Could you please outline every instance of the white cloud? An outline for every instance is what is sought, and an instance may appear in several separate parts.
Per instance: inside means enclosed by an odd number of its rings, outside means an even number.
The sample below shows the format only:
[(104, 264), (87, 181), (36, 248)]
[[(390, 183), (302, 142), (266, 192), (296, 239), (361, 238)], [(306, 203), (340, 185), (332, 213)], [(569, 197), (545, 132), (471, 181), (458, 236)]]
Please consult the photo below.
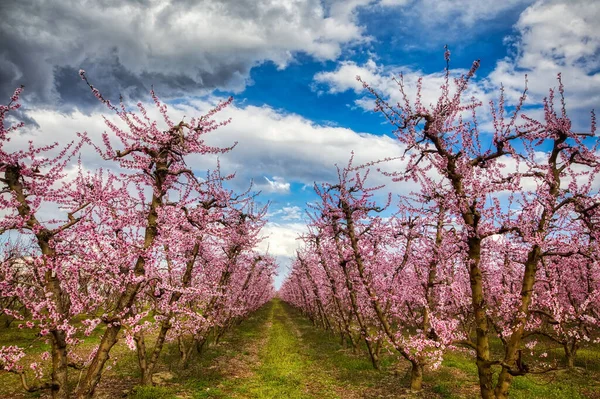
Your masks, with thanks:
[[(239, 190), (247, 188), (250, 180), (254, 180), (256, 188), (268, 192), (286, 193), (291, 190), (291, 183), (299, 183), (311, 188), (314, 182), (332, 181), (336, 179), (335, 165), (345, 166), (353, 150), (355, 154), (355, 166), (375, 160), (403, 155), (403, 148), (394, 138), (358, 132), (345, 128), (317, 124), (296, 114), (287, 114), (267, 106), (241, 106), (233, 105), (216, 115), (217, 120), (233, 119), (231, 123), (207, 135), (205, 139), (208, 144), (227, 148), (237, 141), (238, 145), (230, 152), (218, 156), (224, 174), (236, 172), (236, 177), (232, 182)], [(31, 139), (39, 146), (57, 142), (64, 143), (76, 139), (76, 132), (87, 132), (93, 142), (102, 143), (101, 134), (108, 130), (99, 111), (88, 115), (77, 111), (67, 115), (47, 110), (35, 109), (28, 111), (28, 115), (38, 122), (39, 129), (29, 128), (26, 133), (14, 136), (8, 144), (9, 148), (25, 148)], [(173, 120), (189, 119), (203, 114), (217, 102), (217, 98), (201, 100), (197, 99), (188, 103), (170, 107), (169, 112)], [(101, 159), (94, 149), (85, 145), (81, 157), (85, 168), (92, 170), (101, 167), (110, 168), (115, 166)], [(206, 170), (216, 168), (216, 156), (195, 156), (189, 158), (188, 163), (201, 177)], [(373, 185), (389, 183), (389, 179), (373, 172), (370, 179)], [(152, 103), (147, 106), (149, 116), (157, 120), (162, 119)], [(382, 165), (386, 169), (402, 167), (399, 162)], [(118, 147), (119, 140), (108, 131), (114, 145)], [(120, 124), (113, 116), (107, 114), (108, 118)]]
[[(4, 39), (0, 45), (0, 91), (8, 92), (21, 83), (27, 84), (29, 97), (51, 105), (87, 102), (85, 87), (73, 88), (78, 78), (76, 71), (83, 66), (94, 80), (114, 89), (112, 95), (121, 93), (139, 98), (145, 85), (153, 83), (163, 94), (203, 93), (214, 88), (226, 88), (240, 91), (249, 83), (249, 69), (269, 60), (284, 69), (300, 52), (319, 60), (336, 60), (348, 46), (367, 43), (375, 39), (365, 34), (369, 21), (359, 19), (360, 12), (378, 10), (387, 14), (391, 24), (400, 19), (405, 33), (424, 32), (431, 43), (436, 36), (447, 38), (481, 21), (491, 20), (504, 12), (529, 4), (532, 0), (297, 0), (227, 0), (221, 1), (199, 0), (102, 0), (86, 3), (76, 0), (62, 0), (50, 1), (23, 0), (3, 5), (0, 34)], [(442, 31), (445, 35), (432, 35), (432, 30)]]
[(383, 6), (403, 6), (411, 2), (409, 1), (411, 0), (380, 0), (379, 4)]
[(284, 221), (290, 221), (303, 219), (302, 218), (303, 211), (301, 207), (288, 203), (287, 206), (284, 206), (279, 209), (275, 210), (271, 210), (267, 216), (268, 220), (272, 220), (272, 218), (279, 218)]
[[(238, 172), (238, 176), (252, 178), (256, 181), (264, 180), (264, 176), (277, 176), (285, 178), (281, 180), (269, 177), (270, 188), (283, 190), (290, 181), (312, 186), (313, 182), (333, 181), (336, 177), (335, 165), (345, 166), (353, 150), (355, 154), (355, 164), (358, 165), (375, 160), (402, 155), (403, 149), (396, 140), (390, 137), (356, 132), (350, 129), (317, 124), (296, 114), (283, 113), (267, 106), (247, 106), (245, 107), (232, 107), (223, 113), (223, 117), (231, 117), (233, 122), (206, 138), (210, 144), (227, 145), (238, 140), (238, 146), (230, 153), (221, 156), (222, 166)], [(193, 107), (203, 109), (207, 107), (207, 103), (196, 101), (182, 109), (185, 114), (190, 115), (194, 114)], [(372, 176), (375, 185), (390, 180), (375, 173)]]
[[(501, 84), (505, 87), (506, 99), (509, 105), (517, 102), (525, 87), (525, 75), (528, 75), (528, 96), (527, 105), (540, 104), (542, 99), (548, 95), (549, 88), (557, 88), (557, 74), (561, 73), (566, 92), (567, 108), (577, 129), (589, 129), (589, 111), (600, 105), (600, 30), (596, 26), (600, 16), (600, 3), (581, 0), (573, 1), (548, 0), (537, 2), (524, 10), (515, 26), (515, 36), (506, 39), (507, 44), (512, 48), (511, 55), (497, 62), (495, 69), (487, 77), (480, 77), (471, 83), (470, 91), (464, 94), (465, 100), (473, 96), (482, 101), (485, 107), (479, 115), (484, 118), (478, 122), (485, 131), (492, 128), (487, 110), (487, 103), (491, 100), (497, 101)], [(391, 78), (403, 72), (406, 91), (414, 100), (418, 79), (423, 78), (423, 103), (427, 105), (437, 100), (443, 80), (443, 72), (426, 74), (409, 66), (382, 66), (371, 59), (362, 65), (352, 61), (341, 61), (335, 70), (317, 73), (314, 78), (314, 89), (332, 94), (352, 90), (359, 96), (352, 105), (367, 110), (373, 110), (374, 100), (354, 78), (358, 75), (392, 104), (402, 100), (397, 84)], [(471, 2), (463, 1), (453, 5), (442, 1), (432, 13), (448, 14), (449, 10)], [(528, 109), (526, 114), (538, 117), (544, 117), (537, 109)], [(454, 69), (452, 73), (465, 73), (465, 69)], [(529, 2), (510, 2), (513, 5)], [(486, 19), (485, 13), (479, 18)]]
[(284, 256), (278, 256), (274, 258), (276, 258), (277, 266), (277, 275), (274, 279), (274, 286), (277, 291), (282, 285), (285, 279), (288, 275), (291, 269), (292, 264), (295, 258)]
[(427, 24), (444, 22), (446, 25), (450, 25), (449, 29), (453, 29), (452, 24), (458, 21), (470, 27), (479, 22), (492, 19), (502, 13), (522, 5), (531, 3), (535, 0), (506, 0), (502, 1), (490, 0), (418, 0), (410, 3), (410, 6), (423, 18), (418, 21)]
[(266, 184), (261, 182), (256, 184), (257, 188), (264, 191), (268, 193), (290, 193), (290, 183), (286, 182), (284, 178), (277, 176), (273, 176), (272, 180), (264, 176), (264, 180), (266, 181)]
[[(275, 190), (290, 190), (290, 181), (301, 182), (310, 190), (313, 182), (332, 181), (336, 178), (335, 165), (346, 166), (351, 151), (355, 151), (355, 164), (402, 154), (402, 148), (393, 138), (356, 132), (345, 128), (318, 125), (298, 115), (281, 113), (267, 106), (260, 107), (250, 106), (240, 107), (233, 105), (217, 116), (220, 121), (232, 117), (232, 123), (205, 136), (207, 144), (227, 146), (238, 140), (239, 145), (229, 153), (219, 156), (224, 173), (237, 172), (236, 178), (230, 183), (245, 187), (251, 178), (255, 180), (268, 176), (265, 182)], [(14, 135), (7, 145), (11, 148), (24, 148), (31, 139), (39, 146), (57, 141), (63, 143), (76, 139), (76, 132), (87, 132), (94, 142), (101, 144), (101, 134), (107, 129), (100, 113), (84, 114), (76, 111), (69, 115), (38, 109), (29, 111), (29, 115), (39, 123), (39, 129), (29, 128), (26, 133)], [(274, 212), (280, 223), (268, 223), (262, 233), (267, 239), (260, 244), (259, 250), (267, 250), (279, 259), (289, 261), (300, 244), (296, 237), (305, 231), (305, 224), (301, 222), (301, 204), (289, 203)], [(186, 119), (200, 115), (215, 103), (216, 99), (194, 100), (191, 105), (180, 104), (170, 108), (169, 114), (175, 122), (187, 115)], [(110, 168), (115, 166), (101, 159), (93, 148), (85, 145), (81, 157), (85, 169)], [(211, 156), (190, 158), (187, 163), (201, 175), (204, 170), (215, 167), (216, 159)], [(389, 179), (377, 173), (371, 173), (372, 184), (389, 183)], [(152, 105), (147, 105), (148, 115), (160, 121), (160, 116)], [(108, 131), (117, 150), (119, 141)], [(408, 191), (414, 186), (403, 184), (401, 190)], [(106, 115), (109, 119), (118, 123), (112, 115)]]
[(271, 255), (276, 256), (295, 257), (296, 250), (300, 248), (302, 242), (298, 240), (298, 236), (307, 232), (306, 225), (298, 222), (286, 223), (278, 223), (268, 222), (261, 232), (264, 237), (268, 237), (268, 239), (263, 241), (259, 244), (259, 250), (264, 251), (268, 251)]
[(372, 85), (379, 87), (391, 80), (391, 75), (383, 76), (384, 71), (382, 67), (377, 65), (374, 60), (370, 59), (362, 66), (353, 61), (341, 61), (335, 71), (326, 71), (317, 73), (314, 77), (314, 82), (326, 85), (328, 94), (334, 94), (346, 91), (351, 90), (358, 94), (364, 91), (362, 84), (355, 77), (360, 76), (365, 81)]
[(538, 1), (523, 12), (515, 26), (516, 36), (511, 39), (516, 53), (498, 62), (495, 69), (488, 77), (494, 85), (504, 84), (513, 98), (517, 97), (524, 87), (524, 74), (529, 74), (529, 93), (538, 101), (548, 94), (548, 87), (557, 87), (556, 75), (561, 72), (566, 91), (569, 109), (581, 109), (588, 110), (599, 107), (600, 101), (600, 30), (597, 25), (600, 18), (600, 3), (583, 0), (561, 1)]
[(505, 0), (501, 1), (493, 0), (379, 0), (371, 2), (371, 7), (368, 11), (382, 16), (386, 19), (377, 19), (378, 24), (382, 22), (394, 28), (372, 26), (373, 31), (388, 31), (392, 28), (395, 34), (391, 39), (393, 45), (400, 45), (406, 50), (412, 49), (420, 52), (424, 49), (439, 49), (445, 44), (458, 44), (462, 46), (466, 41), (475, 40), (486, 33), (496, 29), (507, 21), (512, 21), (516, 13), (536, 1), (534, 0)]
[[(421, 100), (425, 106), (436, 103), (441, 93), (440, 87), (445, 83), (445, 75), (443, 71), (427, 74), (406, 66), (387, 66), (377, 65), (375, 61), (371, 59), (361, 66), (353, 61), (342, 61), (335, 70), (317, 73), (314, 78), (318, 88), (324, 86), (329, 94), (334, 94), (350, 90), (361, 96), (354, 101), (354, 105), (368, 111), (372, 111), (375, 105), (374, 98), (356, 78), (358, 76), (383, 98), (393, 105), (397, 103), (405, 104), (397, 83), (393, 79), (402, 73), (405, 91), (412, 104), (416, 98), (419, 79), (422, 79)], [(463, 95), (464, 102), (474, 97), (486, 105), (491, 98), (489, 93), (485, 90), (483, 83), (473, 80)], [(451, 80), (461, 74), (466, 74), (468, 69), (451, 69)], [(451, 87), (455, 88), (452, 80)], [(444, 60), (440, 56), (441, 64)]]
[(302, 210), (303, 209), (298, 206), (290, 206), (286, 207), (281, 208), (283, 212), (282, 220), (290, 221), (291, 220), (298, 220), (302, 218)]

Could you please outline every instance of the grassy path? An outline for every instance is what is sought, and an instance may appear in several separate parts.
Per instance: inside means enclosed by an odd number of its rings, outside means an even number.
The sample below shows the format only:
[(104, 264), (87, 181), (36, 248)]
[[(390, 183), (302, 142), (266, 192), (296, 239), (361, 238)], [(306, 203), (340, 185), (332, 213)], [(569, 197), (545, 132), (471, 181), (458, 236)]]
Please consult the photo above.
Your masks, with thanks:
[(313, 397), (322, 398), (334, 398), (339, 397), (330, 389), (334, 382), (327, 374), (315, 373), (318, 369), (311, 358), (308, 349), (302, 339), (301, 333), (288, 312), (288, 307), (283, 305), (280, 301), (273, 301), (268, 306), (268, 318), (263, 327), (264, 338), (258, 354), (258, 363), (253, 367), (253, 371), (248, 377), (237, 382), (229, 393), (232, 397), (247, 398), (288, 398), (292, 399)]
[[(200, 377), (204, 382), (195, 385), (194, 398), (254, 398), (258, 399), (277, 398), (299, 399), (304, 398), (335, 399), (403, 397), (398, 395), (396, 388), (400, 386), (399, 379), (388, 373), (379, 373), (371, 369), (370, 364), (363, 355), (354, 355), (341, 348), (336, 338), (316, 329), (294, 309), (276, 298), (260, 310), (248, 320), (230, 337), (234, 342), (223, 343), (229, 353), (222, 354), (223, 361), (215, 360), (220, 364), (214, 378), (206, 375)], [(388, 389), (387, 395), (382, 395), (380, 389)]]
[[(341, 346), (338, 337), (316, 328), (296, 310), (278, 299), (274, 299), (227, 333), (219, 345), (211, 345), (199, 356), (195, 356), (189, 368), (184, 370), (178, 366), (178, 354), (176, 346), (171, 344), (166, 347), (158, 371), (170, 377), (155, 387), (136, 387), (139, 375), (134, 353), (121, 344), (114, 353), (121, 360), (104, 376), (97, 393), (97, 399), (117, 399), (121, 397), (131, 399), (294, 399), (307, 398), (330, 399), (432, 398), (455, 399), (475, 399), (479, 397), (477, 386), (477, 370), (468, 354), (459, 352), (448, 353), (440, 370), (426, 372), (423, 392), (415, 394), (408, 391), (408, 365), (404, 361), (397, 363), (397, 356), (384, 354), (381, 372), (373, 370), (365, 350), (355, 354)], [(600, 399), (600, 351), (582, 350), (577, 372), (524, 377), (515, 380), (511, 394), (514, 399)], [(46, 399), (48, 395), (24, 394), (14, 374), (0, 373), (0, 399)], [(0, 334), (0, 345), (12, 342), (27, 342), (32, 339), (15, 327)]]

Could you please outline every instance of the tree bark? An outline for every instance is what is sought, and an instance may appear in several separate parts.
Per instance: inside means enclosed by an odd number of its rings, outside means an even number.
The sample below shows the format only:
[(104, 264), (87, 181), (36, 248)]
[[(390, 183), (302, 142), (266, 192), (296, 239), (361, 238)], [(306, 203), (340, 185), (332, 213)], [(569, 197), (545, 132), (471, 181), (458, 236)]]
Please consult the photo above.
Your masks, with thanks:
[(51, 375), (53, 388), (52, 389), (52, 399), (67, 399), (70, 395), (68, 388), (68, 369), (67, 346), (65, 339), (65, 333), (59, 330), (51, 331), (52, 340), (51, 338), (52, 352), (52, 373)]
[(574, 368), (575, 364), (576, 357), (577, 351), (577, 346), (576, 341), (571, 343), (568, 342), (563, 345), (564, 349), (567, 366), (570, 369)]
[(412, 362), (411, 365), (411, 379), (410, 386), (412, 391), (421, 391), (422, 389), (423, 375), (423, 366), (417, 362)]

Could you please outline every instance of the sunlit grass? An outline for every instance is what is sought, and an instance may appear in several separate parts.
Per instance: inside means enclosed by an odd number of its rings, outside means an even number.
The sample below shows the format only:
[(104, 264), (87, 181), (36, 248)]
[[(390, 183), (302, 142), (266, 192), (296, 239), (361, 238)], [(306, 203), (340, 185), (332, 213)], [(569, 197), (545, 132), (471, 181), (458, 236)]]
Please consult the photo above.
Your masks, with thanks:
[[(447, 353), (440, 369), (424, 373), (424, 393), (412, 394), (405, 388), (409, 385), (408, 364), (386, 348), (382, 352), (381, 371), (373, 370), (364, 346), (356, 353), (342, 346), (339, 336), (317, 329), (296, 310), (276, 299), (264, 306), (225, 335), (221, 343), (208, 345), (201, 356), (195, 355), (188, 369), (180, 369), (178, 362), (178, 351), (174, 342), (166, 345), (158, 371), (170, 371), (175, 377), (166, 386), (128, 388), (130, 399), (213, 398), (292, 398), (342, 398), (351, 397), (372, 398), (385, 397), (444, 398), (451, 399), (479, 397), (477, 370), (471, 354), (461, 351)], [(510, 393), (511, 398), (554, 399), (588, 398), (600, 391), (600, 350), (594, 346), (579, 349), (575, 370), (520, 377), (515, 378)], [(29, 346), (28, 353), (35, 356), (49, 348), (34, 330), (18, 328), (17, 322), (8, 329), (0, 329), (0, 345), (12, 345)], [(120, 358), (108, 375), (115, 381), (128, 380), (131, 387), (139, 376), (135, 352), (130, 351), (120, 342), (115, 349), (114, 356)], [(0, 372), (0, 398), (8, 398), (19, 389), (16, 376)], [(549, 349), (549, 357), (560, 362), (564, 356), (560, 348)], [(97, 343), (101, 332), (97, 330), (85, 345), (86, 350)], [(39, 394), (19, 394), (21, 398), (39, 398)], [(243, 365), (244, 370), (238, 370), (239, 364)]]

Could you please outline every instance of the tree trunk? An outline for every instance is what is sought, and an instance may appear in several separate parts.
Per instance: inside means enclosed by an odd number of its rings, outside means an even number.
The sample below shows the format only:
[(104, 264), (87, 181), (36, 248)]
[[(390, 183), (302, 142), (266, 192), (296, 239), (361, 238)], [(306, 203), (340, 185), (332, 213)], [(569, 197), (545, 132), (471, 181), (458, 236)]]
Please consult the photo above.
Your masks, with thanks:
[[(57, 254), (51, 242), (55, 233), (42, 226), (37, 219), (28, 202), (21, 182), (22, 176), (19, 166), (7, 165), (4, 172), (4, 180), (15, 196), (18, 203), (17, 210), (20, 216), (25, 220), (28, 227), (35, 231), (36, 240), (43, 256), (46, 269), (44, 276), (44, 287), (49, 295), (50, 293), (52, 302), (55, 307), (55, 312), (63, 319), (69, 319), (69, 303), (66, 299), (55, 269), (49, 268), (57, 258)], [(54, 327), (50, 329), (52, 350), (52, 369), (51, 373), (52, 383), (52, 399), (63, 399), (68, 398), (68, 365), (66, 336), (65, 332)]]
[(378, 337), (376, 343), (375, 348), (375, 352), (378, 358), (380, 357), (381, 350), (383, 346), (383, 337)]
[(77, 393), (77, 399), (91, 399), (97, 385), (100, 380), (102, 371), (106, 362), (110, 358), (109, 353), (111, 349), (117, 341), (117, 336), (120, 330), (120, 325), (110, 325), (107, 328), (103, 336), (97, 352), (79, 389)]
[(574, 368), (575, 364), (577, 349), (577, 347), (575, 343), (569, 344), (568, 342), (563, 345), (564, 349), (567, 366), (570, 369)]
[(499, 375), (497, 384), (494, 391), (495, 398), (500, 399), (504, 399), (508, 398), (509, 390), (512, 383), (513, 376), (509, 372), (509, 368), (503, 367)]
[(411, 390), (414, 391), (421, 391), (422, 389), (423, 375), (423, 367), (420, 363), (416, 362), (411, 362), (412, 366), (411, 371)]
[[(174, 314), (170, 313), (160, 322), (160, 329), (149, 360), (147, 355), (143, 333), (137, 334), (135, 338), (136, 345), (138, 349), (138, 361), (140, 368), (142, 385), (153, 385), (152, 377), (164, 345), (167, 334), (172, 327), (171, 320)], [(181, 279), (182, 287), (189, 287), (191, 283), (193, 269), (200, 247), (200, 243), (198, 240), (194, 245), (191, 255), (186, 264), (186, 270)], [(179, 300), (182, 294), (181, 292), (173, 292), (170, 297), (169, 304), (174, 304)], [(168, 246), (165, 246), (165, 251), (168, 251)], [(167, 256), (167, 262), (171, 261)]]
[(493, 375), (493, 371), (489, 362), (477, 359), (476, 363), (477, 365), (479, 382), (480, 388), (480, 392), (482, 399), (491, 399), (495, 397), (493, 386), (493, 381), (492, 377)]
[(337, 289), (335, 284), (335, 280), (332, 275), (325, 261), (325, 259), (321, 249), (319, 238), (317, 236), (315, 242), (320, 263), (324, 270), (330, 283), (330, 287), (336, 308), (340, 316), (343, 326), (344, 330), (349, 338), (351, 342), (353, 350), (356, 353), (358, 346), (350, 330), (350, 320), (345, 316), (344, 312), (343, 307), (340, 300), (338, 296)]
[(146, 350), (145, 342), (143, 333), (136, 334), (135, 339), (137, 349), (139, 366), (141, 375), (140, 384), (149, 386), (153, 385), (152, 377), (160, 354), (164, 343), (165, 337), (169, 327), (165, 328), (164, 322), (162, 322), (158, 337), (152, 351), (152, 354), (149, 359)]
[(206, 338), (202, 338), (198, 340), (196, 340), (196, 350), (199, 355), (202, 354), (206, 341), (207, 341)]
[(56, 330), (51, 333), (52, 339), (51, 338), (52, 352), (52, 373), (51, 375), (53, 388), (51, 392), (53, 399), (66, 399), (70, 396), (68, 389), (68, 369), (67, 346), (65, 339), (65, 333), (60, 330)]
[(377, 354), (372, 342), (370, 340), (367, 332), (363, 332), (363, 336), (365, 341), (372, 364), (373, 368), (377, 370), (380, 370), (379, 356)]
[(340, 340), (341, 338), (340, 345), (345, 348), (346, 348), (347, 344), (346, 340), (346, 336), (341, 326), (339, 326), (340, 328), (340, 332), (339, 330), (340, 336)]
[(483, 278), (481, 270), (479, 266), (481, 253), (481, 239), (478, 237), (470, 237), (468, 240), (469, 272), (471, 292), (471, 300), (475, 318), (476, 336), (476, 362), (478, 373), (480, 389), (480, 393), (483, 399), (487, 399), (494, 398), (494, 394), (492, 376), (493, 375), (489, 342), (489, 328), (483, 292)]
[(534, 245), (532, 249), (529, 251), (527, 260), (525, 264), (525, 270), (522, 282), (521, 293), (521, 302), (518, 311), (519, 316), (516, 319), (513, 327), (513, 331), (506, 344), (504, 361), (503, 363), (509, 367), (504, 367), (500, 373), (495, 390), (495, 394), (497, 398), (507, 398), (512, 380), (513, 376), (511, 372), (517, 375), (522, 374), (526, 374), (528, 370), (524, 366), (520, 360), (521, 353), (520, 346), (524, 332), (526, 323), (529, 313), (529, 306), (531, 302), (535, 280), (535, 275), (541, 252), (540, 246)]
[(180, 336), (178, 339), (178, 346), (180, 354), (179, 366), (183, 369), (187, 369), (189, 365), (189, 361), (191, 357), (192, 351), (196, 345), (194, 345), (194, 341), (191, 343), (189, 347), (186, 347), (184, 339)]
[(148, 366), (146, 349), (144, 336), (142, 332), (134, 334), (134, 338), (136, 345), (138, 365), (140, 370), (141, 378), (140, 385), (152, 385), (151, 376), (150, 372), (150, 378), (148, 378)]

